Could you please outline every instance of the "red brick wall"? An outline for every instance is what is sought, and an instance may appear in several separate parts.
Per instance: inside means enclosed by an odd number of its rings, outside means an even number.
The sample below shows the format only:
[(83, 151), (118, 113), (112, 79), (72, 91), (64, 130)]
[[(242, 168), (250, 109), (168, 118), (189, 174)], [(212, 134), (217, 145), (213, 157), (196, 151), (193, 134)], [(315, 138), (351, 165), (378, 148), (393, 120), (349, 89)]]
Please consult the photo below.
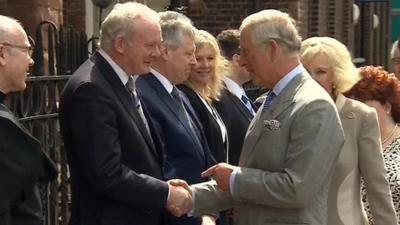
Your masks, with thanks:
[(234, 0), (230, 1), (222, 0), (205, 0), (204, 3), (205, 8), (201, 11), (193, 11), (189, 10), (188, 15), (194, 22), (194, 23), (197, 28), (206, 30), (215, 35), (222, 30), (229, 28), (238, 28), (243, 18), (249, 14), (254, 11), (254, 0)]
[(62, 21), (63, 16), (62, 13), (62, 0), (30, 0), (28, 1), (24, 0), (2, 1), (0, 0), (0, 14), (13, 17), (19, 20), (23, 24), (25, 29), (30, 36), (34, 37), (36, 32), (35, 30), (37, 25), (44, 20), (49, 20), (53, 22), (58, 26)]
[[(218, 34), (222, 30), (230, 28), (238, 28), (244, 18), (252, 13), (268, 8), (278, 9), (289, 13), (295, 19), (299, 18), (302, 9), (301, 0), (279, 0), (281, 1), (273, 0), (229, 0), (231, 1), (223, 0), (204, 0), (204, 10), (192, 10), (189, 8), (187, 15), (193, 20), (196, 27), (209, 31), (213, 34)], [(299, 25), (301, 29), (301, 24), (299, 24)]]
[(84, 31), (85, 29), (85, 0), (65, 0), (63, 1), (64, 9), (64, 24), (66, 25), (70, 25), (79, 31)]

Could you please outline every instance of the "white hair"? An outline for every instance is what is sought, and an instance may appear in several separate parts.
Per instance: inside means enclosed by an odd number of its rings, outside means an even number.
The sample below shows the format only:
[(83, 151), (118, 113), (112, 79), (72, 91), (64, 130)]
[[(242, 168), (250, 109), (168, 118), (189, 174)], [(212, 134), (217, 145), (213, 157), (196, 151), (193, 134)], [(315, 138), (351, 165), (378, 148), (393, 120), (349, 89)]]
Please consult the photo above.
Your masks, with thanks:
[(157, 23), (159, 22), (159, 16), (156, 12), (145, 5), (135, 2), (127, 2), (125, 3), (120, 3), (116, 4), (112, 10), (103, 21), (101, 30), (100, 39), (100, 46), (104, 49), (110, 49), (115, 38), (121, 36), (132, 37), (135, 33), (135, 22), (139, 19), (143, 19)]
[(12, 39), (13, 39), (13, 35), (16, 29), (21, 28), (19, 29), (23, 29), (21, 23), (17, 20), (13, 18), (1, 15), (0, 16), (0, 42), (9, 41)]
[(260, 46), (265, 46), (270, 40), (274, 40), (286, 48), (288, 52), (298, 52), (300, 49), (302, 39), (298, 32), (296, 28), (295, 21), (286, 13), (276, 10), (272, 9), (268, 9), (253, 14), (245, 18), (242, 23), (240, 27), (240, 31), (245, 30), (243, 29), (251, 28), (253, 43)]
[(165, 44), (170, 48), (175, 49), (179, 47), (182, 43), (185, 36), (186, 36), (194, 40), (196, 28), (192, 24), (190, 19), (184, 15), (180, 13), (171, 11), (167, 11), (159, 13), (160, 17), (160, 24), (162, 33), (162, 37)]

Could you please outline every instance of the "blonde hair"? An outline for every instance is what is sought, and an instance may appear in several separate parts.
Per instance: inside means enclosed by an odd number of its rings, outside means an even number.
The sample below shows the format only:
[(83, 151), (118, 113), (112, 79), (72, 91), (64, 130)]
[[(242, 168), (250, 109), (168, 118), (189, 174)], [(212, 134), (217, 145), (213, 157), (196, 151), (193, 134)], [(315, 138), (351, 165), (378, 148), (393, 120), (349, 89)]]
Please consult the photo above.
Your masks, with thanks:
[(345, 45), (335, 39), (328, 37), (313, 37), (303, 41), (302, 43), (300, 53), (302, 63), (308, 63), (316, 57), (326, 57), (327, 61), (329, 65), (333, 71), (333, 79), (337, 92), (342, 93), (348, 91), (356, 83), (361, 79), (360, 75), (358, 71), (352, 62), (351, 56)]
[(391, 59), (395, 58), (397, 52), (398, 55), (400, 55), (400, 49), (399, 42), (400, 38), (399, 40), (396, 40), (392, 45), (391, 52), (390, 50), (390, 55)]
[(132, 37), (135, 33), (135, 24), (138, 19), (144, 19), (155, 23), (159, 23), (159, 17), (158, 13), (146, 6), (140, 3), (134, 2), (127, 2), (125, 3), (120, 3), (116, 4), (112, 10), (103, 21), (100, 33), (100, 44), (101, 48), (108, 50), (112, 48), (112, 43), (116, 37), (121, 36)]
[(223, 87), (222, 77), (228, 64), (226, 63), (224, 58), (221, 54), (219, 46), (215, 37), (206, 31), (202, 30), (197, 30), (195, 36), (196, 54), (199, 49), (207, 46), (212, 48), (215, 54), (215, 68), (214, 73), (209, 83), (205, 89), (201, 89), (195, 84), (191, 81), (190, 77), (185, 83), (187, 85), (198, 93), (201, 97), (210, 102), (213, 100), (219, 100), (220, 93)]
[(253, 43), (259, 46), (265, 47), (269, 40), (274, 40), (279, 43), (286, 48), (288, 53), (298, 52), (300, 50), (301, 42), (301, 37), (298, 32), (296, 28), (295, 20), (289, 16), (289, 14), (273, 9), (268, 9), (253, 14), (245, 18), (242, 23), (240, 27), (240, 31), (243, 31), (244, 29), (251, 28)]

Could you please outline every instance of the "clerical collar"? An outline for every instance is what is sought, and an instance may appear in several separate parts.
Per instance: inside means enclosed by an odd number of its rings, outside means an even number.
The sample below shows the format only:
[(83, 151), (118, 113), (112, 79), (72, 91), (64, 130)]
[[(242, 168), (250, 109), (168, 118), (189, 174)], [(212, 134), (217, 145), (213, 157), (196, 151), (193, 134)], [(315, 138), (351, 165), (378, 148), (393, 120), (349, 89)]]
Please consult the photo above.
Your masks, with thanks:
[(0, 103), (3, 103), (5, 99), (6, 95), (5, 93), (4, 95), (4, 93), (0, 91)]

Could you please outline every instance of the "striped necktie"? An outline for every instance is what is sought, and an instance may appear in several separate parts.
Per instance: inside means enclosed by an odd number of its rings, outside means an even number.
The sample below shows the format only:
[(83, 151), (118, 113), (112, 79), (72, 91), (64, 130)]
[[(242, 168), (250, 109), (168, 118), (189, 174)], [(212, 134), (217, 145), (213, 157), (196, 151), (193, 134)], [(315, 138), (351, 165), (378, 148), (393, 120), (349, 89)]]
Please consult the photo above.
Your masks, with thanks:
[(241, 100), (244, 104), (250, 113), (254, 115), (255, 113), (252, 105), (250, 101), (246, 95), (244, 94), (241, 96)]
[(130, 75), (128, 81), (125, 85), (130, 95), (132, 103), (139, 113), (142, 120), (148, 132), (150, 133), (149, 125), (148, 125), (146, 117), (145, 117), (141, 103), (136, 91), (135, 84), (133, 79)]
[(268, 110), (271, 105), (273, 100), (276, 96), (274, 92), (272, 91), (270, 91), (267, 96), (264, 103), (263, 107), (263, 111), (264, 111)]

